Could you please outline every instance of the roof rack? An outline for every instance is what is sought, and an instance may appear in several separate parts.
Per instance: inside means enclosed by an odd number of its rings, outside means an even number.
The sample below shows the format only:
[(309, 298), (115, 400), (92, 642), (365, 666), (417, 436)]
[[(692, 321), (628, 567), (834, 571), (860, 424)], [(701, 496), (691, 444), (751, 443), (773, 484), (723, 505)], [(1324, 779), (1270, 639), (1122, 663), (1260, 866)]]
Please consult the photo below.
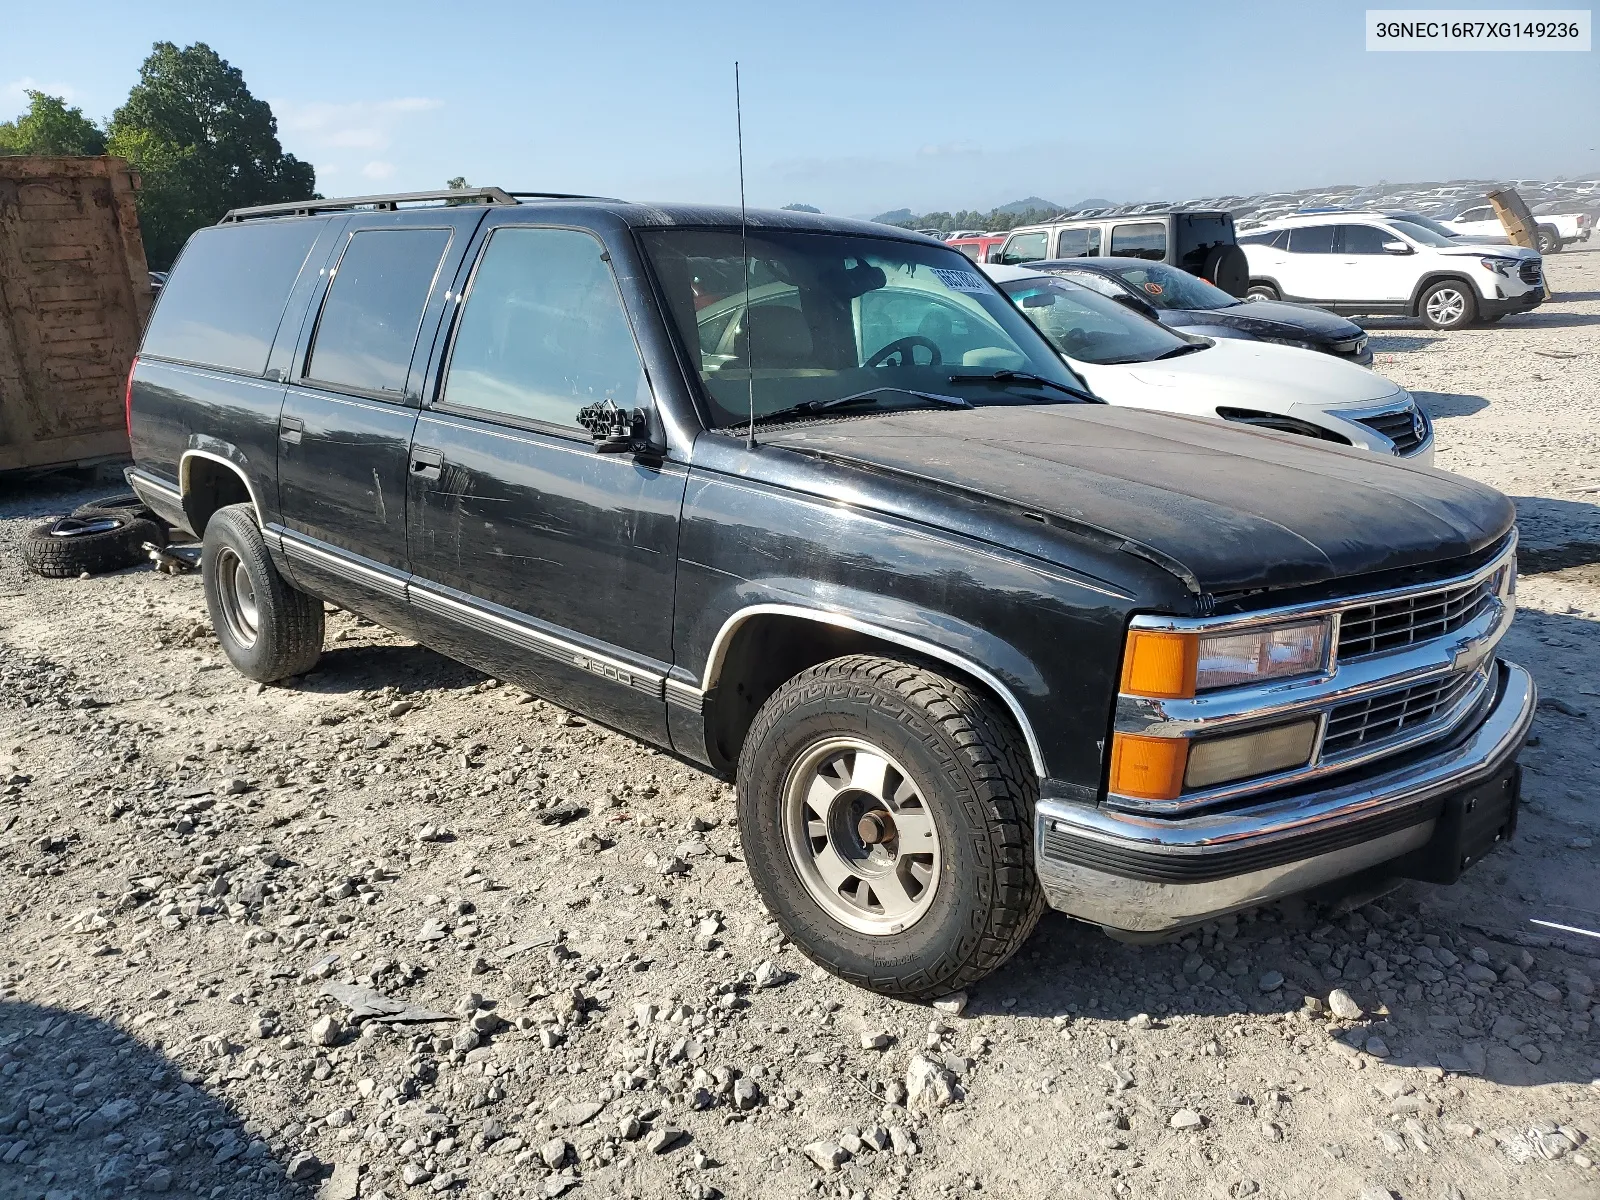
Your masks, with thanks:
[(265, 217), (309, 215), (313, 213), (361, 208), (369, 208), (381, 211), (397, 211), (401, 204), (447, 201), (505, 205), (522, 203), (520, 198), (565, 200), (578, 199), (607, 199), (577, 194), (538, 192), (511, 192), (495, 187), (470, 188), (297, 201), (232, 209), (217, 223), (224, 224)]
[(307, 215), (318, 212), (368, 207), (383, 211), (397, 211), (399, 204), (448, 200), (467, 201), (489, 204), (516, 204), (520, 202), (510, 193), (495, 187), (474, 188), (308, 200), (247, 207), (229, 210), (218, 223), (231, 223), (255, 218), (273, 216)]

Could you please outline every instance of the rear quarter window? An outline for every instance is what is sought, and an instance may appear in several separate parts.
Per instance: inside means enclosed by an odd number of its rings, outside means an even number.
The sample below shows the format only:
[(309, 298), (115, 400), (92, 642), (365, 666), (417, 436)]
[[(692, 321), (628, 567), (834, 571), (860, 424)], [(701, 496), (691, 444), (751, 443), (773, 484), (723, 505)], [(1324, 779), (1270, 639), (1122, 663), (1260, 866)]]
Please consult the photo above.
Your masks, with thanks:
[(1161, 261), (1165, 259), (1167, 248), (1167, 229), (1164, 221), (1118, 224), (1112, 227), (1110, 253), (1114, 257), (1130, 257)]
[(259, 376), (263, 373), (290, 291), (327, 220), (294, 219), (279, 221), (268, 220), (202, 229), (191, 237), (163, 287), (143, 342), (141, 354)]

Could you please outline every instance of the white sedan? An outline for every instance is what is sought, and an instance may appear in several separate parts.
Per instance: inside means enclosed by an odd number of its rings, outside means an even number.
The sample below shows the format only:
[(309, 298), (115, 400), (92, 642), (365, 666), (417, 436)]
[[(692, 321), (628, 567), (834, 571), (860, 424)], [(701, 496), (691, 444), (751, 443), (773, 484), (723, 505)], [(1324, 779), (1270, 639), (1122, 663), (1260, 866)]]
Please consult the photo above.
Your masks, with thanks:
[(1095, 394), (1111, 404), (1217, 418), (1313, 437), (1430, 465), (1435, 443), (1430, 422), (1406, 390), (1368, 369), (1308, 350), (1257, 341), (1193, 337), (1169, 329), (1106, 297), (1059, 277), (1020, 267), (986, 263), (981, 267), (1030, 317)]

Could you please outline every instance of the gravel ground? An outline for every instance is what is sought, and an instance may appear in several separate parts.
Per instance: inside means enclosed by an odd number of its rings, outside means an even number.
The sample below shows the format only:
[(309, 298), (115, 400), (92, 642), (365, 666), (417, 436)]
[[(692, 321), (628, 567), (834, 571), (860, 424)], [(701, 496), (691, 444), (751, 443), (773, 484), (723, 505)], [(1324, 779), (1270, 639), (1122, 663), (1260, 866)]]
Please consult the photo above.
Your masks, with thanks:
[(1600, 1197), (1599, 939), (1530, 922), (1595, 928), (1600, 667), (1599, 252), (1550, 259), (1556, 302), (1488, 329), (1439, 336), (1409, 322), (1373, 321), (1379, 369), (1415, 390), (1438, 422), (1439, 463), (1516, 494), (1527, 534), (1519, 613), (1506, 652), (1534, 669), (1546, 697), (1526, 759), (1528, 804), (1518, 838), (1455, 886), (1268, 906), (1162, 946), (1131, 948), (1051, 914), (1016, 959), (969, 996), (927, 1007), (883, 1000), (821, 975), (784, 942), (746, 880), (727, 787), (699, 772), (352, 617), (333, 615), (322, 665), (290, 688), (249, 685), (227, 668), (209, 632), (197, 577), (137, 571), (73, 582), (26, 575), (15, 552), (26, 522), (107, 489), (43, 483), (0, 491), (0, 1197), (66, 1199), (134, 1193), (243, 1198), (599, 1197), (1094, 1197), (1557, 1198)]

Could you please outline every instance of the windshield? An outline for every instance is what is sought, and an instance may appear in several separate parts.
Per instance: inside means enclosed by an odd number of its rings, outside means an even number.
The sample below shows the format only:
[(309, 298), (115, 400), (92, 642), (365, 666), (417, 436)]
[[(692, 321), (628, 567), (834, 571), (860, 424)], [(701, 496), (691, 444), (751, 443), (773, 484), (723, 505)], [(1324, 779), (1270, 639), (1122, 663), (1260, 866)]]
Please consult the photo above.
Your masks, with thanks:
[[(646, 231), (641, 238), (663, 284), (673, 318), (705, 388), (714, 427), (731, 427), (748, 419), (753, 388), (755, 417), (892, 387), (906, 405), (927, 406), (910, 391), (952, 394), (951, 376), (1004, 371), (1027, 372), (1079, 389), (1083, 386), (1022, 315), (958, 252), (946, 248), (872, 237), (754, 230), (748, 236), (748, 307), (740, 233), (736, 231)], [(998, 380), (975, 387), (965, 380), (958, 394), (973, 405), (1072, 402), (1063, 395), (1040, 396), (1038, 386)]]
[(1408, 225), (1419, 226), (1454, 242), (1459, 242), (1458, 232), (1430, 218), (1417, 214), (1409, 214), (1404, 217), (1394, 219)]
[(1395, 220), (1390, 223), (1393, 230), (1422, 245), (1439, 248), (1454, 248), (1461, 245), (1460, 239), (1439, 234), (1430, 229), (1409, 220)]
[(1063, 279), (1039, 277), (1018, 280), (1002, 284), (1004, 289), (1061, 352), (1078, 361), (1097, 365), (1144, 362), (1208, 344), (1183, 337), (1106, 297)]
[(1159, 309), (1213, 310), (1240, 304), (1236, 297), (1187, 272), (1162, 264), (1139, 262), (1110, 268), (1145, 300)]

